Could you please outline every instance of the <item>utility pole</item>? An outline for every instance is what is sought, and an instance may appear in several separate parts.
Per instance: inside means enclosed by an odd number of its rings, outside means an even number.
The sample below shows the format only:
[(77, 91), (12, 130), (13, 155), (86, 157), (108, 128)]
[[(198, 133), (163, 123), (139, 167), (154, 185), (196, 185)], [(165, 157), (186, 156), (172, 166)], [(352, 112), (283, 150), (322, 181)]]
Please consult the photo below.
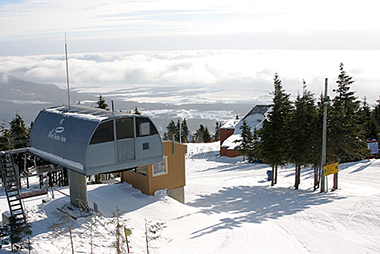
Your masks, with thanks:
[(327, 133), (327, 109), (328, 101), (327, 94), (328, 84), (328, 80), (326, 77), (325, 82), (325, 91), (323, 103), (323, 108), (324, 106), (323, 113), (323, 124), (322, 143), (322, 147), (321, 166), (320, 178), (321, 180), (321, 187), (320, 192), (325, 192), (325, 179), (323, 167), (325, 166), (326, 162), (326, 153)]

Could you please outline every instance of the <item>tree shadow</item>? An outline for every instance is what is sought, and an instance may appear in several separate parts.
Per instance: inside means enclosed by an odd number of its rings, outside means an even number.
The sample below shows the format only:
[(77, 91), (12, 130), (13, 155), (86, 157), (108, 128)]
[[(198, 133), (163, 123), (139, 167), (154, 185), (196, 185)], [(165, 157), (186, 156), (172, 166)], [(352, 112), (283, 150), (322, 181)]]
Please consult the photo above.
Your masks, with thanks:
[[(266, 168), (270, 168), (267, 164), (257, 163), (234, 163), (236, 164), (231, 164), (219, 165), (202, 170), (200, 171), (205, 172), (211, 171), (216, 172), (222, 172), (239, 171), (239, 172), (255, 170), (260, 170)], [(225, 162), (225, 160), (221, 160), (220, 162)]]
[(225, 188), (216, 193), (201, 196), (199, 199), (187, 204), (188, 205), (202, 209), (198, 213), (210, 214), (221, 213), (228, 213), (229, 216), (220, 220), (219, 223), (201, 229), (192, 233), (192, 238), (196, 238), (215, 231), (223, 229), (230, 229), (239, 227), (244, 223), (261, 223), (270, 219), (276, 219), (288, 215), (294, 214), (298, 212), (303, 211), (313, 206), (329, 203), (342, 198), (334, 195), (330, 195), (301, 190), (296, 191), (286, 188), (277, 188), (262, 186), (237, 186)]
[[(350, 174), (357, 173), (364, 170), (368, 167), (372, 165), (371, 164), (374, 162), (372, 161), (362, 161), (357, 163), (356, 164), (356, 165), (360, 165), (359, 167), (353, 171), (348, 174)], [(361, 165), (359, 164), (363, 164)]]
[[(91, 208), (94, 202), (99, 203), (99, 210), (103, 218), (112, 218), (113, 216), (112, 211), (115, 211), (117, 205), (123, 215), (124, 214), (131, 212), (158, 201), (157, 197), (148, 196), (140, 192), (141, 191), (134, 188), (130, 185), (125, 183), (120, 183), (112, 185), (117, 188), (111, 188), (107, 185), (96, 188), (88, 191), (88, 203)], [(30, 223), (33, 231), (33, 236), (36, 236), (40, 234), (46, 233), (46, 226), (55, 223), (57, 220), (57, 215), (58, 209), (70, 203), (70, 198), (66, 196), (61, 197), (49, 200), (45, 203), (38, 204), (33, 210), (39, 211), (31, 216), (41, 216), (40, 212), (46, 215), (46, 217), (34, 221)], [(76, 220), (73, 220), (73, 229), (80, 228), (89, 221), (91, 216), (87, 217), (81, 217)], [(124, 201), (120, 203), (121, 197), (125, 197)]]

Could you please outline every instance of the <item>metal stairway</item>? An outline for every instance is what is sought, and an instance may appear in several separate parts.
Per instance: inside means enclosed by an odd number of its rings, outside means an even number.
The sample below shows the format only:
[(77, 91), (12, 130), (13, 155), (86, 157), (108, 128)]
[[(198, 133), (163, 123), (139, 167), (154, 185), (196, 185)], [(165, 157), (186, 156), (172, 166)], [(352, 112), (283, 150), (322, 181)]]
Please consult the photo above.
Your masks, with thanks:
[(4, 153), (0, 155), (0, 166), (3, 183), (7, 197), (9, 207), (11, 215), (14, 217), (16, 225), (21, 225), (27, 222), (26, 220), (22, 202), (19, 189), (18, 176), (15, 171), (16, 171), (14, 163), (12, 157), (10, 153)]

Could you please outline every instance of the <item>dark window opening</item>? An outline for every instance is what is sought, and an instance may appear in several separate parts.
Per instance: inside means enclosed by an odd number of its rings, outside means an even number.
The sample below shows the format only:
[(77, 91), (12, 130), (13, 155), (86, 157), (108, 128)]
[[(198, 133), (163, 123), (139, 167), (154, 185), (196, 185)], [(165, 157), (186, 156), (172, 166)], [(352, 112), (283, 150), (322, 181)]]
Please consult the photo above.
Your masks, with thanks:
[(114, 130), (113, 121), (109, 121), (100, 124), (94, 134), (91, 140), (90, 144), (95, 144), (107, 142), (114, 141)]
[(136, 136), (139, 137), (145, 136), (158, 134), (158, 132), (154, 125), (153, 124), (148, 118), (142, 118), (136, 117)]
[(143, 150), (148, 150), (149, 148), (149, 143), (144, 143), (142, 144)]
[(116, 119), (116, 134), (117, 140), (129, 138), (134, 138), (134, 131), (133, 118), (132, 117), (128, 118)]

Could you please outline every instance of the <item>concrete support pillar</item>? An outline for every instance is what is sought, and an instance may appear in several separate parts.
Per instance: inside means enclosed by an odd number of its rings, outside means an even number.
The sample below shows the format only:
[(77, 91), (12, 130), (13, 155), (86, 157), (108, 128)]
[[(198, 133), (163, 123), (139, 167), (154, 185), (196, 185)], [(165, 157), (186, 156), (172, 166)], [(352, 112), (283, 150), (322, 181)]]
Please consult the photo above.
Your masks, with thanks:
[(174, 199), (184, 204), (185, 204), (185, 197), (184, 193), (185, 195), (184, 187), (178, 187), (180, 188), (171, 189), (167, 190), (168, 195)]
[(79, 208), (80, 204), (79, 200), (84, 203), (86, 204), (88, 203), (87, 192), (87, 185), (86, 176), (83, 175), (70, 170), (68, 170), (69, 179), (70, 199), (72, 205)]

